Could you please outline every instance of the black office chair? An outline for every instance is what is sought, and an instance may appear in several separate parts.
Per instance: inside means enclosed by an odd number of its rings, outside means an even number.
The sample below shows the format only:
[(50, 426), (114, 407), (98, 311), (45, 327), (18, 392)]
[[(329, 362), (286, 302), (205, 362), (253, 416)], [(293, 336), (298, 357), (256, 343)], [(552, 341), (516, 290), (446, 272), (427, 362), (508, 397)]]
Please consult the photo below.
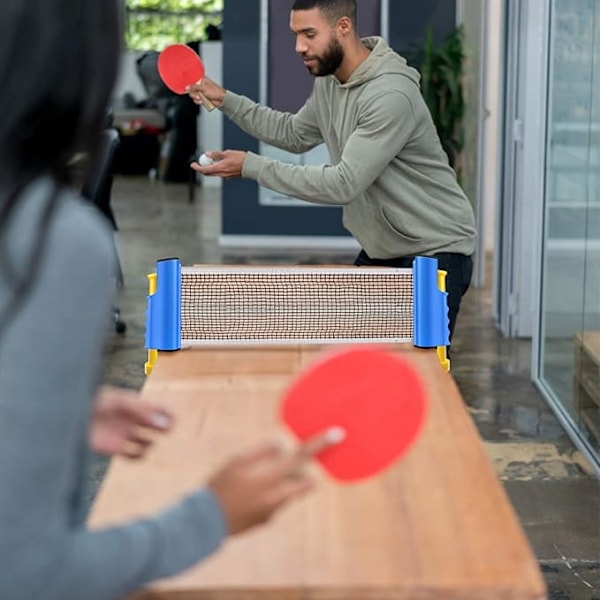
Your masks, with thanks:
[[(88, 169), (82, 188), (82, 195), (95, 205), (111, 224), (116, 233), (117, 225), (110, 201), (113, 181), (112, 168), (114, 157), (119, 144), (119, 133), (115, 128), (109, 127), (103, 131), (100, 137), (98, 148)], [(112, 310), (114, 323), (116, 332), (121, 334), (126, 332), (126, 324), (121, 317), (120, 309), (115, 306)], [(115, 240), (115, 254), (117, 267), (116, 278), (117, 289), (123, 286), (123, 273)]]

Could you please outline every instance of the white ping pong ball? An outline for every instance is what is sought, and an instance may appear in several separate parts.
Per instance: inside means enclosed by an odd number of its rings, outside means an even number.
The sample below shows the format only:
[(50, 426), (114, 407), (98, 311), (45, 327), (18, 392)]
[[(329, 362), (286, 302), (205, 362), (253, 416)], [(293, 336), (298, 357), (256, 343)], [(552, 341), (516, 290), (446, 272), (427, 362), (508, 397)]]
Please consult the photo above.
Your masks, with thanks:
[(208, 156), (204, 153), (199, 157), (198, 162), (201, 166), (209, 166), (213, 164), (214, 164), (214, 160)]

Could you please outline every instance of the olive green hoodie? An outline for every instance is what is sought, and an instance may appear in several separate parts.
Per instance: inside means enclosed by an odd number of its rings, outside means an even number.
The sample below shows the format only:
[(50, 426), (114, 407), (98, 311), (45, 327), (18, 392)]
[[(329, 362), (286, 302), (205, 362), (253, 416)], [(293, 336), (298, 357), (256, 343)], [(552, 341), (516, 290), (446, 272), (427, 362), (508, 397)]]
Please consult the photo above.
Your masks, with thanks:
[(419, 89), (419, 73), (412, 68), (380, 38), (374, 37), (362, 40), (371, 52), (343, 85), (335, 76), (317, 77), (311, 97), (296, 114), (278, 112), (228, 91), (221, 108), (242, 130), (263, 141), (290, 152), (302, 153), (325, 141), (333, 165), (299, 166), (265, 158), (249, 152), (245, 158), (242, 175), (280, 193), (318, 204), (343, 205), (343, 222), (371, 258), (385, 259), (394, 257), (452, 252), (470, 255), (474, 252), (476, 232), (474, 216), (470, 203), (458, 184), (442, 148), (430, 115)]

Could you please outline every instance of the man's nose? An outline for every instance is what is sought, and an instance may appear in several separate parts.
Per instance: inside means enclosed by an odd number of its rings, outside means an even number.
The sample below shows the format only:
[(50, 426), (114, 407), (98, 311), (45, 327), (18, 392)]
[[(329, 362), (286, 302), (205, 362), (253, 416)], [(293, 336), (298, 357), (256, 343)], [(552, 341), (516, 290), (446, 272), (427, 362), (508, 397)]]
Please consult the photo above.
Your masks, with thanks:
[(307, 47), (306, 43), (299, 39), (296, 39), (295, 49), (296, 53), (301, 54), (305, 54), (307, 51)]

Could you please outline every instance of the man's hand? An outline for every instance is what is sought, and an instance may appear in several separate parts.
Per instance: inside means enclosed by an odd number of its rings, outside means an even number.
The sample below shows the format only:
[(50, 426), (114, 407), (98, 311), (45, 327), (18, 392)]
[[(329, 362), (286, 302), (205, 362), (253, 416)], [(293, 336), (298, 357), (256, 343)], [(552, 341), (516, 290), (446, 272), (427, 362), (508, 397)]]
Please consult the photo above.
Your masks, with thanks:
[(218, 108), (220, 107), (227, 91), (209, 78), (205, 77), (196, 83), (191, 85), (187, 88), (187, 92), (196, 105), (202, 104), (202, 95), (209, 100)]
[(222, 152), (212, 151), (205, 154), (214, 161), (214, 165), (202, 166), (196, 161), (191, 164), (192, 169), (206, 176), (216, 176), (228, 179), (241, 177), (244, 161), (246, 156), (246, 152), (242, 151), (227, 150)]
[(142, 458), (153, 442), (147, 436), (148, 430), (165, 432), (171, 428), (172, 416), (162, 408), (151, 404), (141, 399), (138, 393), (109, 386), (103, 386), (98, 393), (94, 404), (88, 439), (90, 447), (94, 452), (109, 456), (118, 455), (133, 459)]

